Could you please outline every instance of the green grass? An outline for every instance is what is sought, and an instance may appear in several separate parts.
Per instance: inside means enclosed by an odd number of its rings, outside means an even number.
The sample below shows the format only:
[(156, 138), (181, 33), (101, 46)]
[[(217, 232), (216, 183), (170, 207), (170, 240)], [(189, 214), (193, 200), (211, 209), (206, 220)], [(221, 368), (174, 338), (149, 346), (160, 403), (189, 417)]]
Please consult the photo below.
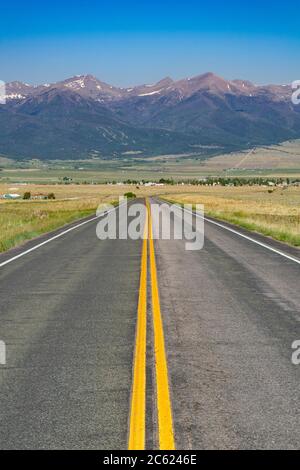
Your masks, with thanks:
[(299, 204), (300, 192), (298, 188), (289, 189), (283, 193), (279, 191), (270, 195), (267, 190), (262, 190), (259, 188), (244, 188), (202, 188), (197, 193), (171, 194), (165, 196), (166, 200), (172, 203), (183, 204), (191, 204), (195, 207), (196, 204), (204, 204), (206, 215), (241, 227), (253, 232), (259, 233), (295, 247), (300, 247), (300, 213)]
[[(32, 167), (22, 168), (18, 167), (10, 168), (4, 168), (0, 173), (0, 183), (16, 184), (21, 183), (50, 184), (62, 183), (64, 176), (71, 177), (74, 183), (102, 183), (112, 181), (125, 181), (129, 179), (139, 181), (143, 179), (157, 181), (161, 178), (179, 180), (200, 178), (212, 176), (253, 177), (277, 177), (279, 176), (300, 177), (300, 167), (291, 168), (287, 167), (264, 169), (232, 169), (225, 172), (223, 167), (211, 165), (209, 159), (204, 166), (202, 159), (182, 157), (177, 159), (165, 157), (164, 159), (150, 159), (147, 161), (140, 159), (128, 159), (97, 161), (75, 162), (64, 162), (46, 163), (41, 167)], [(224, 163), (228, 157), (224, 158)]]
[[(212, 217), (228, 222), (246, 229), (250, 231), (256, 232), (296, 247), (300, 247), (300, 234), (291, 233), (288, 228), (274, 228), (274, 226), (267, 226), (268, 221), (265, 215), (262, 221), (251, 221), (251, 216), (240, 213), (226, 214), (226, 213), (210, 211), (206, 211), (206, 215)], [(292, 225), (299, 224), (299, 217), (287, 217), (284, 221), (280, 215), (280, 225), (284, 227), (288, 227)], [(272, 224), (275, 224), (274, 216), (272, 216)], [(255, 220), (259, 219), (256, 214)]]
[[(85, 217), (95, 213), (95, 209), (79, 209), (57, 208), (57, 210), (53, 210), (53, 205), (49, 204), (48, 209), (43, 202), (40, 206), (38, 204), (23, 203), (9, 203), (0, 205), (0, 225), (1, 229), (0, 240), (0, 253), (19, 245), (33, 238), (56, 229), (74, 221)], [(24, 208), (25, 204), (29, 205)]]

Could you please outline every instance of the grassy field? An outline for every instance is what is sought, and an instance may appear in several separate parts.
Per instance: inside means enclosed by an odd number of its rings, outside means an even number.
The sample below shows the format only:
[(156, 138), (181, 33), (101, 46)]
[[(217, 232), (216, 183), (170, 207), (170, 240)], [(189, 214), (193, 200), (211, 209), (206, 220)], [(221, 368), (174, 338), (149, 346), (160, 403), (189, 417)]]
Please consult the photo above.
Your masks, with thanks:
[(8, 169), (3, 169), (0, 173), (0, 183), (14, 186), (20, 184), (56, 184), (61, 183), (64, 177), (71, 178), (73, 183), (86, 183), (102, 184), (108, 182), (123, 182), (129, 180), (143, 181), (158, 181), (162, 178), (167, 179), (174, 179), (174, 181), (190, 180), (199, 178), (210, 177), (281, 177), (300, 178), (300, 157), (298, 167), (291, 168), (287, 167), (273, 168), (259, 168), (255, 169), (234, 167), (223, 169), (223, 160), (204, 161), (186, 158), (179, 161), (167, 160), (154, 162), (150, 161), (146, 163), (135, 162), (119, 164), (115, 169), (114, 164), (108, 165), (104, 168), (95, 168), (97, 169), (84, 168), (80, 170), (72, 168), (67, 169), (57, 168), (51, 170), (43, 169), (22, 169), (18, 168)]
[(25, 183), (46, 184), (52, 184), (61, 183), (64, 177), (72, 178), (74, 183), (92, 182), (98, 184), (115, 181), (120, 182), (130, 179), (139, 181), (143, 179), (157, 181), (162, 178), (168, 179), (181, 180), (200, 178), (210, 176), (253, 176), (270, 177), (274, 176), (293, 177), (300, 177), (300, 140), (277, 145), (258, 148), (248, 151), (222, 155), (207, 159), (204, 154), (178, 155), (167, 155), (152, 157), (147, 159), (135, 156), (109, 160), (61, 161), (43, 162), (36, 160), (28, 162), (16, 162), (0, 157), (0, 183), (15, 184)]
[(139, 197), (149, 196), (155, 194), (164, 194), (169, 190), (166, 188), (144, 188), (138, 189), (134, 186), (120, 185), (78, 185), (74, 184), (66, 185), (38, 185), (32, 184), (20, 185), (0, 184), (0, 194), (11, 193), (16, 193), (23, 196), (25, 192), (30, 192), (32, 196), (47, 196), (50, 192), (55, 194), (56, 200), (30, 200), (26, 201), (20, 200), (14, 201), (0, 200), (0, 253), (21, 244), (28, 240), (55, 229), (73, 221), (95, 213), (100, 204), (113, 203), (118, 201), (119, 197), (128, 192), (133, 192)]
[(22, 201), (8, 201), (0, 200), (0, 251), (4, 251), (36, 236), (88, 215), (94, 214), (99, 204), (115, 202), (127, 192), (132, 191), (139, 197), (144, 197), (156, 195), (169, 200), (180, 203), (204, 204), (206, 214), (267, 235), (295, 246), (300, 246), (300, 187), (290, 187), (286, 189), (277, 188), (270, 194), (270, 188), (264, 187), (214, 187), (181, 185), (143, 188), (138, 189), (134, 186), (120, 185), (37, 185), (33, 184), (21, 185), (0, 184), (0, 194), (14, 192), (22, 195), (28, 191), (34, 196), (44, 196), (53, 192), (57, 200), (52, 201), (36, 200)]
[(285, 190), (278, 188), (271, 194), (268, 188), (260, 187), (201, 187), (193, 191), (190, 187), (188, 192), (171, 192), (163, 197), (176, 203), (204, 204), (206, 215), (230, 222), (250, 230), (258, 232), (294, 246), (300, 247), (300, 188), (296, 187), (291, 187)]
[(281, 175), (295, 173), (299, 173), (300, 167), (300, 140), (291, 141), (276, 145), (263, 147), (259, 147), (254, 149), (225, 155), (221, 155), (205, 161), (204, 168), (209, 168), (213, 171), (221, 171), (231, 173), (238, 173), (242, 172), (249, 173), (253, 172), (259, 174), (280, 173)]
[[(22, 201), (24, 200), (12, 201), (8, 201), (0, 200), (0, 253), (7, 250), (39, 235), (55, 229), (73, 221), (95, 213), (95, 212), (100, 203), (110, 203), (116, 201), (120, 195), (124, 194), (128, 188), (115, 186), (98, 186), (84, 185), (80, 186), (76, 185), (59, 186), (47, 185), (40, 186), (30, 185), (12, 188), (6, 185), (0, 185), (0, 193), (15, 192), (22, 195), (25, 191), (30, 191), (32, 195), (46, 195), (52, 192), (56, 195), (56, 200), (42, 201), (38, 200)], [(8, 191), (13, 188), (15, 191)]]

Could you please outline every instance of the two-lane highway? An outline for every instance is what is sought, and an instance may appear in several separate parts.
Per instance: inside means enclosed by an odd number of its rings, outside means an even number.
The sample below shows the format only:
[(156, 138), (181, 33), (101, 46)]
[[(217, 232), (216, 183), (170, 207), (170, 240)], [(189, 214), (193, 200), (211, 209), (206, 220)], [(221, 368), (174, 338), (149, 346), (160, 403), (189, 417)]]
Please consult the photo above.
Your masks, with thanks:
[[(231, 231), (221, 224), (205, 223), (205, 247), (197, 252), (185, 251), (185, 240), (151, 240), (153, 220), (149, 217), (146, 227), (149, 236), (144, 240), (98, 240), (96, 236), (97, 219), (82, 225), (8, 264), (1, 263), (15, 256), (14, 252), (0, 256), (0, 337), (7, 344), (7, 365), (0, 367), (0, 449), (111, 449), (142, 448), (144, 443), (152, 448), (211, 449), (298, 448), (300, 439), (299, 381), (300, 367), (292, 364), (292, 343), (300, 337), (300, 269), (298, 252), (266, 239), (240, 230)], [(284, 251), (290, 258), (281, 256), (277, 251)], [(239, 232), (259, 242), (240, 236)], [(174, 223), (181, 223), (175, 215)]]
[[(221, 223), (217, 225), (206, 220), (205, 225), (205, 245), (201, 251), (187, 252), (183, 241), (156, 241), (156, 248), (161, 305), (164, 316), (165, 332), (172, 397), (175, 434), (179, 448), (205, 449), (298, 449), (300, 440), (300, 410), (299, 399), (300, 367), (292, 364), (292, 343), (300, 338), (300, 278), (299, 251)], [(285, 252), (291, 259), (274, 252)], [(175, 223), (182, 223), (175, 216)]]
[(7, 344), (7, 366), (0, 368), (0, 448), (5, 449), (126, 449), (132, 375), (132, 363), (135, 340), (136, 314), (140, 268), (141, 241), (111, 240), (101, 241), (96, 238), (96, 220), (79, 228), (0, 269), (0, 338)]

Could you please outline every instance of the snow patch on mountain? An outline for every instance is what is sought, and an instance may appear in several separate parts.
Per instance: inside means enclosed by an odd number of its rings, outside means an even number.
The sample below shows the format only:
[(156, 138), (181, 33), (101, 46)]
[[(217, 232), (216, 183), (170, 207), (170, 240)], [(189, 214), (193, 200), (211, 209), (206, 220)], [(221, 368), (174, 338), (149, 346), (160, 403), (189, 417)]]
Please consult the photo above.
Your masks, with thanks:
[(17, 93), (13, 93), (5, 95), (4, 94), (4, 98), (7, 100), (23, 99), (27, 98), (25, 96)]
[(155, 95), (161, 93), (163, 89), (161, 89), (159, 90), (147, 93), (140, 94), (138, 95), (139, 97), (150, 96)]
[(84, 80), (85, 79), (79, 79), (65, 84), (65, 87), (72, 89), (76, 89), (85, 88), (86, 86)]

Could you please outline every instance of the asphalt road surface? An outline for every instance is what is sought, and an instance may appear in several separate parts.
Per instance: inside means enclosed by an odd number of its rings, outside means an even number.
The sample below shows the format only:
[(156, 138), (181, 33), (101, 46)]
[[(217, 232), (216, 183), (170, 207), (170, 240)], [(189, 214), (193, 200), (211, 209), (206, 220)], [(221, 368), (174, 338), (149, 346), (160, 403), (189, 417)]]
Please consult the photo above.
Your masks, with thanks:
[[(240, 234), (252, 237), (252, 241), (226, 229), (209, 221), (205, 222), (205, 245), (201, 251), (185, 251), (185, 240), (113, 240), (99, 241), (96, 236), (97, 220), (93, 220), (8, 263), (4, 263), (54, 236), (46, 236), (23, 247), (0, 256), (0, 339), (6, 343), (7, 364), (0, 366), (0, 449), (125, 449), (144, 439), (147, 448), (208, 449), (298, 449), (300, 440), (300, 367), (292, 364), (292, 343), (300, 338), (300, 258), (299, 251), (236, 228)], [(286, 253), (289, 259), (253, 241)]]

